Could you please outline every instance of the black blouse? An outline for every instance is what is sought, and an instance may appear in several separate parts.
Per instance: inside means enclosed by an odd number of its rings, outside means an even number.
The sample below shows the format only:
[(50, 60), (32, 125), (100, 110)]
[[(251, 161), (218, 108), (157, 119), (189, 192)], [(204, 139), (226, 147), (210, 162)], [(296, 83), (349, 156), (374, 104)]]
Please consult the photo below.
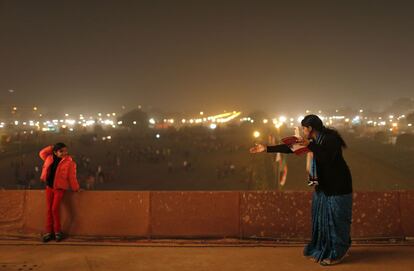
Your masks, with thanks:
[[(341, 142), (337, 135), (333, 134), (325, 134), (324, 138), (321, 144), (317, 144), (314, 142), (310, 142), (308, 148), (313, 152), (316, 163), (316, 168), (318, 176), (319, 185), (314, 188), (318, 191), (322, 191), (327, 195), (340, 195), (352, 193), (352, 177), (348, 166), (342, 155), (342, 149)], [(285, 144), (279, 144), (281, 145), (267, 146), (267, 152), (274, 153), (274, 152), (283, 153), (293, 153), (291, 149)]]

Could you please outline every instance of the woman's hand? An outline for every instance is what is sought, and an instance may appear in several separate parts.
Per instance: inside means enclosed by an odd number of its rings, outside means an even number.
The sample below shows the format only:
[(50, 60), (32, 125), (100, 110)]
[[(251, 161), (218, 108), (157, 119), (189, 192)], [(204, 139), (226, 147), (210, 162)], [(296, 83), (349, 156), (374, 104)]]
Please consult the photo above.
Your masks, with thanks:
[(265, 146), (262, 144), (256, 144), (254, 147), (250, 148), (250, 153), (257, 153), (264, 152), (266, 150), (266, 146)]

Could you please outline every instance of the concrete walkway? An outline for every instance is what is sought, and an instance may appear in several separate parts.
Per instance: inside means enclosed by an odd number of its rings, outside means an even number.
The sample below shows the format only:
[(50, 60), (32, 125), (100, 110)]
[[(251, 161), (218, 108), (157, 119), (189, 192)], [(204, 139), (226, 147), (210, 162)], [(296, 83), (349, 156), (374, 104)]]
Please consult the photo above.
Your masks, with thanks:
[(361, 270), (368, 271), (403, 270), (410, 271), (414, 270), (414, 245), (354, 245), (350, 251), (350, 256), (346, 258), (342, 264), (328, 267), (323, 267), (306, 259), (302, 255), (302, 246), (277, 246), (273, 247), (215, 246), (190, 246), (162, 245), (164, 246), (111, 245), (88, 243), (79, 244), (73, 243), (63, 243), (37, 244), (32, 242), (4, 243), (0, 244), (0, 271), (48, 271), (115, 270), (119, 271), (140, 270), (209, 270), (217, 270), (221, 271), (234, 270), (252, 270), (256, 271), (265, 270), (309, 270), (307, 271), (324, 269), (337, 270)]

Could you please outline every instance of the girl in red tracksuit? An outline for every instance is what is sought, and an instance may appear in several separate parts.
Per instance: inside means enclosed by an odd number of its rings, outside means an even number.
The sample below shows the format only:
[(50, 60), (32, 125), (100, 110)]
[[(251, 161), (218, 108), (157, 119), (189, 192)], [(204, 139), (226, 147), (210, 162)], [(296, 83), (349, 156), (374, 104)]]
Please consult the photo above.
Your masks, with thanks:
[(44, 162), (40, 180), (46, 183), (46, 193), (47, 213), (46, 232), (42, 237), (43, 242), (47, 242), (55, 238), (59, 243), (63, 238), (61, 228), (59, 212), (61, 201), (65, 191), (70, 187), (72, 191), (79, 192), (79, 186), (76, 175), (76, 164), (68, 154), (67, 146), (63, 143), (57, 143), (54, 145), (46, 147), (40, 151), (39, 156)]

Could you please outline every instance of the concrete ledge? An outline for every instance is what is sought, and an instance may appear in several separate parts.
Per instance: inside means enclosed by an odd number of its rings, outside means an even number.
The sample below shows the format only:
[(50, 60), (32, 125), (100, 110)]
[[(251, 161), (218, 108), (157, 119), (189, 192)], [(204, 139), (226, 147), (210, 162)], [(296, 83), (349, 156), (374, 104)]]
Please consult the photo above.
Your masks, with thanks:
[(241, 216), (242, 238), (262, 238), (295, 239), (303, 239), (310, 238), (311, 230), (311, 216), (310, 212), (312, 192), (280, 192), (264, 191), (262, 192), (241, 192), (241, 207), (240, 205)]
[(400, 207), (399, 197), (400, 193), (404, 193), (406, 192), (391, 191), (389, 192), (355, 192), (353, 200), (353, 212), (352, 237), (361, 238), (367, 238), (390, 237), (402, 238), (404, 235), (401, 225)]
[[(79, 193), (66, 192), (62, 206), (61, 215), (63, 230), (73, 236), (141, 238), (263, 238), (289, 240), (304, 240), (310, 238), (311, 228), (310, 208), (312, 192), (292, 192), (256, 191), (245, 192), (233, 191), (190, 191), (186, 192), (174, 191), (165, 192), (133, 191), (86, 191)], [(408, 238), (414, 236), (414, 191), (392, 191), (388, 192), (354, 192), (352, 237), (356, 239), (385, 238)], [(40, 190), (1, 190), (0, 195), (0, 236), (31, 236), (40, 234), (44, 230), (45, 216), (45, 192)]]
[(0, 190), (0, 234), (5, 234), (16, 233), (22, 229), (23, 225), (24, 213), (24, 209), (26, 205), (26, 194), (31, 192), (20, 191), (6, 190)]
[(160, 238), (171, 237), (220, 237), (222, 238), (239, 236), (239, 192), (151, 192), (151, 236)]
[(401, 220), (401, 224), (403, 232), (405, 237), (409, 237), (414, 238), (414, 191), (407, 191), (400, 193), (400, 204)]

